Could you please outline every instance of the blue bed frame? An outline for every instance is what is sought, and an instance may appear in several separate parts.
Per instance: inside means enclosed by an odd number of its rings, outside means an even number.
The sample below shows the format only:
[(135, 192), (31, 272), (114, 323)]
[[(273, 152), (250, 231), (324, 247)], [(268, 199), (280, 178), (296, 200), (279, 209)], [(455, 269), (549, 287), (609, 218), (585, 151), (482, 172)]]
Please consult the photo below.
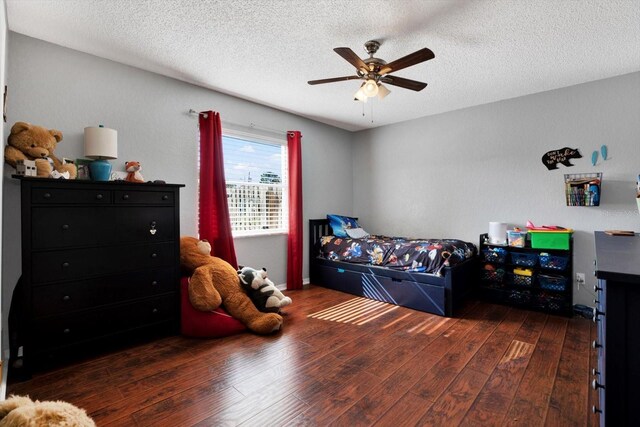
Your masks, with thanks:
[(320, 237), (333, 234), (327, 219), (310, 219), (309, 224), (310, 283), (344, 292), (447, 317), (453, 317), (460, 307), (463, 300), (474, 288), (477, 274), (477, 257), (471, 258), (453, 267), (445, 267), (443, 277), (423, 273), (394, 270), (381, 267), (328, 260), (317, 256)]

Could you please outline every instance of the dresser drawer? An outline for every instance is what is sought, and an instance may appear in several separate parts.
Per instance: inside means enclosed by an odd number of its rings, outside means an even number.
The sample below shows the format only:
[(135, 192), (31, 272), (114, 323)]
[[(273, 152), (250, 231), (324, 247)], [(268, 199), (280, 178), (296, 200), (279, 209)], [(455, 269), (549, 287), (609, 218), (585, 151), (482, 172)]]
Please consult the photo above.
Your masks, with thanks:
[(71, 188), (67, 189), (53, 188), (33, 188), (31, 192), (31, 202), (34, 204), (111, 204), (112, 193), (110, 190), (98, 189), (79, 189)]
[(115, 225), (117, 233), (118, 242), (124, 243), (145, 242), (159, 242), (178, 239), (174, 234), (175, 216), (175, 209), (172, 207), (141, 207), (128, 206), (117, 209), (115, 216)]
[(129, 245), (124, 247), (119, 251), (111, 255), (111, 260), (115, 265), (105, 263), (101, 268), (114, 268), (109, 272), (122, 271), (128, 271), (146, 268), (157, 268), (175, 265), (175, 261), (179, 256), (174, 242), (167, 242), (165, 243), (160, 243), (140, 245)]
[(32, 208), (32, 249), (53, 249), (77, 246), (95, 246), (103, 244), (110, 244), (142, 242), (150, 243), (174, 240), (175, 211), (174, 207), (149, 207), (123, 206), (119, 208), (109, 207), (70, 207), (48, 206)]
[(174, 197), (174, 193), (170, 191), (140, 191), (133, 189), (130, 191), (116, 191), (114, 201), (117, 204), (147, 204), (158, 205), (156, 204), (165, 205), (174, 205), (175, 202)]
[(74, 311), (116, 303), (149, 296), (154, 296), (177, 291), (178, 272), (172, 266), (153, 270), (141, 271), (97, 278), (83, 281), (67, 282), (59, 284), (34, 287), (32, 291), (32, 316), (36, 318), (66, 314)]
[(93, 340), (112, 333), (119, 332), (177, 318), (178, 312), (178, 293), (137, 301), (133, 303), (107, 307), (102, 309), (92, 310), (51, 318), (33, 322), (33, 334), (34, 342), (40, 350), (52, 347), (60, 347), (86, 340)]
[(32, 253), (31, 280), (34, 285), (50, 282), (65, 280), (77, 280), (107, 274), (174, 265), (177, 256), (174, 242), (152, 244), (103, 247), (36, 252)]
[(89, 246), (107, 243), (114, 238), (114, 225), (112, 219), (114, 211), (107, 207), (52, 207), (36, 207), (32, 209), (32, 249), (45, 249), (62, 248), (74, 246)]

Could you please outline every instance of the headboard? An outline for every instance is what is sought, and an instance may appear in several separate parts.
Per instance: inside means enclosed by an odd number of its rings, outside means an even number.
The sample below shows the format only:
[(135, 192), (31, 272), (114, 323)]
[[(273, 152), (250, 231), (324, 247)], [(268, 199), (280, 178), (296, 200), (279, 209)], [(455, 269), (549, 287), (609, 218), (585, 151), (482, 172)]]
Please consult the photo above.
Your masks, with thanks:
[[(313, 255), (317, 246), (316, 245), (322, 236), (332, 235), (333, 231), (328, 221), (325, 217), (324, 219), (309, 219), (309, 251), (310, 257), (314, 257)], [(359, 219), (354, 217), (355, 220)]]
[(326, 218), (322, 219), (309, 219), (309, 253), (311, 258), (315, 252), (316, 246), (321, 237), (327, 235), (331, 235), (333, 232), (328, 220)]

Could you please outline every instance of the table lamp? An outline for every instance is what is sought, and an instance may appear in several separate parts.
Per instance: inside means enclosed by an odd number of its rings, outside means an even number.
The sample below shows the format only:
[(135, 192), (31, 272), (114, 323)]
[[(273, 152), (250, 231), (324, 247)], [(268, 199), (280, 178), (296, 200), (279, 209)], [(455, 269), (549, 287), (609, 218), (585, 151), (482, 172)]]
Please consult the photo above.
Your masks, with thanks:
[(102, 124), (97, 127), (88, 127), (84, 128), (84, 150), (86, 158), (95, 159), (89, 164), (89, 168), (92, 179), (96, 181), (108, 181), (110, 177), (112, 168), (107, 159), (117, 159), (117, 131), (113, 129), (105, 128)]

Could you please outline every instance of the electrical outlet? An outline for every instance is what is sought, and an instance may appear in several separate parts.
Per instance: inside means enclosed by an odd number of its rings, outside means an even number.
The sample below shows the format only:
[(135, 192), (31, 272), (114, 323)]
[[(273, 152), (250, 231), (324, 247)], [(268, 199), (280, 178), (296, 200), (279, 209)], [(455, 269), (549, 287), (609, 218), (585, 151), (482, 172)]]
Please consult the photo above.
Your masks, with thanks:
[(585, 274), (583, 273), (576, 273), (576, 280), (578, 287), (579, 289), (581, 285), (585, 285)]

